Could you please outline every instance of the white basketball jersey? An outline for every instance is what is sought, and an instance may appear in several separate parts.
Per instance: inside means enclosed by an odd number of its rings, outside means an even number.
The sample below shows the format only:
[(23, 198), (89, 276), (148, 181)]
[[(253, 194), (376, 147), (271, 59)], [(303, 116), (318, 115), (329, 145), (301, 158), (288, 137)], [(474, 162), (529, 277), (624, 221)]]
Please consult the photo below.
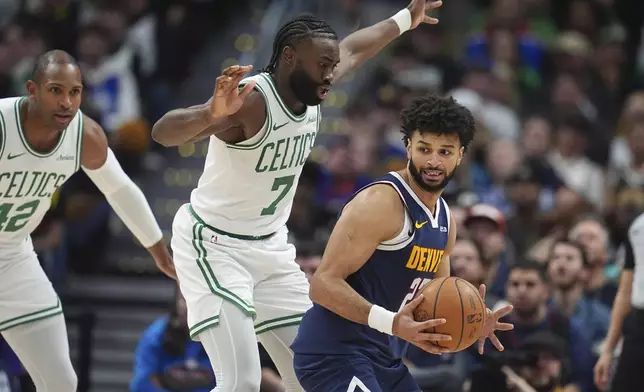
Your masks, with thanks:
[(265, 98), (267, 117), (261, 130), (254, 137), (241, 143), (229, 144), (214, 136), (210, 137), (209, 146), (204, 169), (197, 186), (191, 193), (191, 204), (198, 216), (208, 224), (221, 231), (242, 236), (261, 236), (273, 233), (285, 224), (290, 214), (294, 196), (303, 166), (313, 146), (319, 128), (320, 116), (320, 106), (309, 106), (304, 114), (296, 115), (291, 112), (278, 94), (271, 76), (264, 72), (241, 81), (240, 86), (252, 80), (256, 81), (256, 88)]
[(42, 153), (34, 150), (28, 143), (21, 124), (20, 106), (25, 97), (0, 99), (0, 252), (5, 251), (17, 242), (23, 241), (35, 230), (50, 207), (52, 196), (61, 185), (79, 169), (83, 122), (81, 110), (77, 113), (68, 126), (62, 133), (56, 146), (49, 153)]

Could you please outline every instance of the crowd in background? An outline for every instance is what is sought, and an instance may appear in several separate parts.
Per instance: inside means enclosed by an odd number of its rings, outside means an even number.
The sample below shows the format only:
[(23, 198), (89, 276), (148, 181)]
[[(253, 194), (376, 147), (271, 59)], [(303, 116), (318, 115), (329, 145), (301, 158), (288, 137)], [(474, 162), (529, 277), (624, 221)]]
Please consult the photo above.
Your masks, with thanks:
[[(450, 95), (473, 112), (478, 123), (477, 137), (444, 194), (458, 223), (458, 239), (451, 258), (452, 273), (475, 284), (486, 283), (490, 308), (509, 302), (516, 308), (510, 319), (517, 329), (501, 336), (507, 352), (482, 356), (467, 352), (432, 357), (410, 348), (405, 359), (426, 391), (499, 391), (528, 392), (520, 378), (539, 392), (594, 392), (592, 370), (606, 334), (621, 268), (620, 253), (629, 223), (644, 209), (644, 46), (640, 46), (642, 18), (633, 2), (613, 0), (454, 0), (455, 6), (467, 6), (468, 12), (452, 12), (467, 29), (456, 35), (450, 19), (436, 26), (423, 26), (402, 36), (373, 62), (378, 64), (347, 109), (343, 120), (314, 152), (304, 169), (288, 225), (292, 240), (298, 248), (297, 262), (308, 275), (315, 271), (339, 208), (354, 191), (385, 172), (405, 167), (406, 157), (399, 130), (399, 112), (413, 97), (429, 93)], [(0, 97), (21, 95), (35, 57), (49, 48), (65, 49), (77, 57), (84, 74), (85, 92), (82, 109), (102, 125), (127, 172), (135, 177), (155, 149), (149, 142), (149, 125), (175, 104), (174, 94), (191, 71), (189, 65), (209, 37), (226, 27), (222, 1), (143, 0), (78, 2), (66, 0), (0, 1)], [(109, 207), (90, 183), (79, 174), (55, 197), (51, 211), (33, 237), (42, 262), (55, 284), (64, 284), (64, 272), (78, 255), (98, 253), (110, 231), (105, 218)], [(173, 307), (172, 315), (149, 328), (137, 353), (137, 366), (132, 392), (171, 390), (160, 363), (183, 363), (173, 374), (191, 375), (205, 391), (213, 377), (203, 375), (199, 350), (191, 351), (185, 332), (166, 333), (166, 326), (182, 314)], [(362, 27), (369, 2), (355, 0), (331, 0), (354, 28)], [(267, 369), (264, 390), (279, 390), (279, 378)], [(191, 366), (185, 365), (186, 352), (192, 353)], [(74, 235), (60, 236), (62, 226)], [(179, 338), (180, 349), (167, 342)]]

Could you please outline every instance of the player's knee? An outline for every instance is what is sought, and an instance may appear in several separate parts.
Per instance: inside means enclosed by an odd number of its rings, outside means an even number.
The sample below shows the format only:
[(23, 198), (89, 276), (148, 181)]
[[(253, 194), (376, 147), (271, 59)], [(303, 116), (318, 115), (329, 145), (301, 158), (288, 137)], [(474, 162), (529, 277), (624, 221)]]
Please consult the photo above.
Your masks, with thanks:
[(255, 391), (259, 392), (261, 384), (261, 371), (259, 372), (251, 372), (254, 374), (250, 374), (250, 372), (242, 372), (241, 376), (238, 380), (238, 387), (234, 390), (245, 391)]
[[(56, 371), (47, 372), (47, 374), (43, 374), (42, 381), (43, 385), (39, 385), (38, 379), (34, 379), (37, 392), (77, 392), (78, 379), (74, 369), (70, 366), (63, 369), (56, 369)], [(49, 370), (54, 370), (53, 368)]]
[(73, 369), (70, 369), (64, 373), (60, 378), (60, 388), (55, 391), (63, 391), (76, 392), (78, 384), (78, 379), (77, 375)]
[(259, 392), (261, 384), (261, 371), (251, 371), (243, 369), (235, 374), (222, 374), (221, 378), (217, 380), (216, 392), (233, 392), (238, 391)]

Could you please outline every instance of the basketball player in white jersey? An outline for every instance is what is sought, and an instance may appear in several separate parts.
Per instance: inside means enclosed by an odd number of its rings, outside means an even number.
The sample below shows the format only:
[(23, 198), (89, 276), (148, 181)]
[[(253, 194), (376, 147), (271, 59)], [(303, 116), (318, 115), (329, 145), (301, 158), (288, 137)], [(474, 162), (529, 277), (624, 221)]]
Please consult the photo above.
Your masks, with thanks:
[(76, 392), (77, 379), (71, 363), (66, 329), (60, 300), (39, 264), (30, 236), (50, 207), (51, 197), (69, 177), (81, 168), (104, 194), (115, 211), (155, 260), (160, 269), (173, 278), (174, 269), (160, 229), (142, 192), (123, 171), (108, 146), (105, 134), (101, 127), (79, 110), (83, 86), (80, 71), (74, 59), (63, 51), (51, 51), (38, 58), (32, 80), (27, 82), (28, 97), (0, 99), (0, 332), (19, 358), (34, 382), (38, 392)]
[(302, 16), (288, 22), (277, 32), (270, 64), (260, 74), (243, 79), (251, 66), (229, 66), (218, 79), (214, 96), (205, 104), (169, 112), (153, 127), (153, 139), (166, 146), (177, 146), (209, 137), (209, 148), (203, 173), (187, 204), (180, 208), (173, 223), (172, 249), (180, 287), (187, 303), (190, 337), (202, 342), (214, 368), (218, 392), (259, 392), (261, 375), (257, 341), (261, 342), (278, 368), (287, 391), (302, 391), (293, 371), (293, 355), (289, 347), (295, 337), (302, 316), (311, 306), (308, 294), (308, 282), (295, 262), (295, 249), (287, 240), (286, 224), (301, 171), (319, 131), (320, 107), (332, 84), (373, 56), (400, 34), (423, 23), (438, 23), (425, 12), (442, 5), (440, 1), (413, 0), (409, 5), (391, 18), (351, 34), (340, 43), (329, 25), (315, 16)]

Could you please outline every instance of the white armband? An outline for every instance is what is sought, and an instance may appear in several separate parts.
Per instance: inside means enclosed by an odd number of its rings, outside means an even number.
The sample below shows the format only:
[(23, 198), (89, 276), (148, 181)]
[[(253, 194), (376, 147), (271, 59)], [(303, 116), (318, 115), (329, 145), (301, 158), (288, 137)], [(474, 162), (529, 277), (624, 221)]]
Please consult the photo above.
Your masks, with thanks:
[(381, 332), (389, 335), (393, 335), (393, 332), (392, 332), (394, 320), (396, 313), (387, 310), (377, 305), (372, 305), (369, 314), (368, 319), (368, 323), (369, 327), (373, 328)]
[(399, 34), (400, 35), (409, 30), (411, 27), (412, 20), (410, 11), (406, 8), (404, 8), (390, 18), (398, 25), (400, 31)]
[(142, 191), (125, 173), (113, 153), (108, 147), (106, 162), (100, 168), (93, 170), (82, 167), (85, 172), (103, 194), (118, 216), (144, 247), (148, 248), (155, 244), (162, 239), (163, 235), (161, 230)]

